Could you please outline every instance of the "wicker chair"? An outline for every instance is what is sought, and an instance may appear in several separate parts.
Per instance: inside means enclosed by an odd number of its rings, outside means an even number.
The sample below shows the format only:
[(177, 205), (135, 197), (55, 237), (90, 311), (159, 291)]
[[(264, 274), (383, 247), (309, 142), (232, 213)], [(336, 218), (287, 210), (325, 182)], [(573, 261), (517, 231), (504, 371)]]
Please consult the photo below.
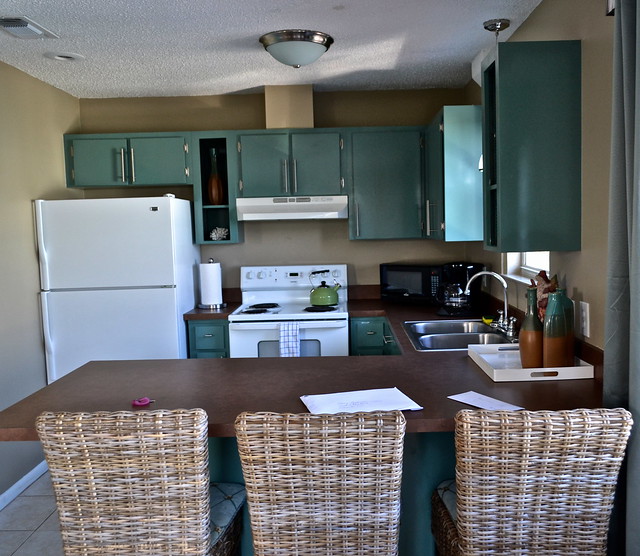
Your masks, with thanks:
[(632, 424), (631, 414), (623, 409), (580, 409), (567, 411), (505, 411), (461, 410), (456, 417), (455, 434), (456, 456), (456, 479), (439, 485), (432, 497), (432, 527), (438, 552), (441, 556), (458, 555), (605, 555), (609, 520), (617, 478)]
[(243, 486), (229, 483), (209, 485), (207, 415), (202, 409), (80, 413), (44, 413), (38, 417), (36, 424), (50, 472), (57, 504), (65, 555), (101, 556), (114, 555), (160, 556), (165, 555), (232, 555), (238, 551), (245, 493)]
[(400, 495), (405, 418), (400, 411), (327, 415), (258, 413), (244, 413), (238, 416), (235, 423), (238, 446), (247, 492), (255, 556), (375, 555), (380, 556), (397, 554), (400, 511)]

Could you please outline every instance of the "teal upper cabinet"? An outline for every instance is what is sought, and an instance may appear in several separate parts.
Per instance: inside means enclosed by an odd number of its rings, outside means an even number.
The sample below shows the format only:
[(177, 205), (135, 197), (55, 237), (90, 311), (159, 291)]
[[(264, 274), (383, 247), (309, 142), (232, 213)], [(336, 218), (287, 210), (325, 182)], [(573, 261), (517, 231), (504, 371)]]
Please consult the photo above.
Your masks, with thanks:
[(427, 176), (425, 208), (425, 237), (449, 241), (481, 241), (483, 237), (483, 218), (482, 175), (478, 168), (482, 153), (482, 112), (480, 106), (445, 106), (428, 126), (426, 146)]
[(65, 135), (65, 150), (68, 187), (105, 187), (190, 184), (189, 155), (189, 147), (188, 134), (156, 134), (149, 136), (145, 134), (117, 135)]
[(195, 235), (198, 244), (230, 244), (242, 241), (242, 229), (237, 220), (236, 203), (237, 163), (236, 132), (192, 132), (193, 155), (194, 207)]
[(313, 129), (305, 131), (293, 131), (289, 130), (243, 133), (238, 136), (238, 145), (240, 169), (239, 195), (246, 197), (265, 197), (307, 195), (335, 195), (343, 193), (344, 185), (341, 168), (341, 155), (342, 143), (340, 133)]
[(338, 195), (344, 193), (344, 180), (342, 179), (341, 160), (342, 141), (339, 133), (333, 132), (323, 132), (317, 131), (313, 133), (291, 133), (291, 147), (293, 170), (293, 195)]
[(350, 216), (349, 223), (351, 239), (393, 239), (422, 237), (422, 199), (421, 192), (423, 180), (423, 139), (422, 128), (372, 128), (352, 129), (348, 131), (349, 158), (352, 193), (350, 197)]
[(581, 220), (581, 47), (579, 41), (549, 41), (545, 42), (502, 42), (482, 63), (484, 169), (483, 176), (485, 219), (484, 241), (487, 249), (504, 252), (580, 250)]

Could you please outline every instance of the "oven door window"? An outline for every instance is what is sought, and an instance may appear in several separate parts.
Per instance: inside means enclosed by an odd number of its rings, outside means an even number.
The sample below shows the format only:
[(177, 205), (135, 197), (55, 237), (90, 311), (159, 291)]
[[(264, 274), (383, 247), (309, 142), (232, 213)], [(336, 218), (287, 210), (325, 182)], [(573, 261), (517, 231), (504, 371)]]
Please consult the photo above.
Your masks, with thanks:
[[(280, 344), (279, 340), (264, 340), (258, 342), (257, 348), (258, 352), (258, 357), (280, 357)], [(300, 357), (306, 357), (321, 356), (321, 345), (319, 340), (315, 339), (300, 339)]]

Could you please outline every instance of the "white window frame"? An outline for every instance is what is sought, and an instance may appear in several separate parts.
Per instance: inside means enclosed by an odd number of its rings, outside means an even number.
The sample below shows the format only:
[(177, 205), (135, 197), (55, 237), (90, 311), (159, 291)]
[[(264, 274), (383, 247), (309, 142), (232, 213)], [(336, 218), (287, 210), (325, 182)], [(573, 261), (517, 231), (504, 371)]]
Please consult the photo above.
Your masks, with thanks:
[[(550, 268), (540, 268), (526, 265), (526, 252), (513, 252), (504, 254), (502, 262), (504, 272), (503, 273), (512, 278), (519, 281), (529, 283), (541, 270), (545, 270), (549, 275), (550, 271)], [(549, 256), (549, 251), (545, 253)], [(548, 267), (550, 266), (550, 260), (549, 262)]]

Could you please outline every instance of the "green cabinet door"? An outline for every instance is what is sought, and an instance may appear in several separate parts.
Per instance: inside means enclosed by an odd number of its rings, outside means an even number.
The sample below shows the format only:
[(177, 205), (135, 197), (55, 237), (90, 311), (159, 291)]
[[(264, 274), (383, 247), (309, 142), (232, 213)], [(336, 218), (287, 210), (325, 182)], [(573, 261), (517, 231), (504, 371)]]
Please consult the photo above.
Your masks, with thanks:
[(117, 135), (85, 136), (74, 135), (65, 137), (65, 144), (68, 187), (97, 187), (181, 185), (190, 183), (188, 140), (186, 135), (143, 136), (141, 134), (129, 136)]
[(387, 239), (422, 238), (422, 197), (421, 192), (423, 179), (422, 166), (422, 132), (417, 129), (397, 129), (352, 131), (350, 135), (351, 174), (353, 193), (350, 200), (350, 239)]
[(67, 180), (69, 185), (78, 187), (105, 186), (120, 186), (128, 184), (128, 166), (127, 139), (121, 138), (109, 138), (73, 139), (67, 145)]
[(181, 135), (172, 137), (132, 138), (129, 141), (129, 154), (131, 163), (130, 178), (130, 184), (152, 185), (162, 185), (185, 184), (190, 183), (188, 174), (186, 170), (188, 166), (186, 157), (185, 140)]
[(479, 169), (479, 165), (482, 152), (482, 117), (481, 106), (445, 106), (427, 128), (426, 158), (427, 164), (427, 174), (425, 209), (425, 237), (449, 241), (481, 241), (483, 237), (483, 201), (482, 174)]
[(367, 355), (398, 355), (400, 352), (388, 321), (385, 317), (374, 317), (370, 318), (360, 317), (350, 318), (350, 355), (356, 356)]
[(341, 139), (339, 133), (313, 132), (307, 133), (291, 133), (292, 195), (337, 195), (343, 193), (343, 183), (341, 169)]
[(292, 185), (289, 175), (289, 135), (286, 131), (282, 133), (247, 134), (239, 135), (241, 195), (245, 197), (267, 197), (287, 195), (292, 195)]
[(579, 250), (581, 240), (581, 41), (502, 42), (482, 63), (484, 125), (483, 130), (485, 230), (485, 249), (503, 252)]
[(228, 321), (224, 320), (213, 319), (211, 320), (192, 320), (188, 321), (188, 334), (189, 358), (217, 358), (228, 357)]

